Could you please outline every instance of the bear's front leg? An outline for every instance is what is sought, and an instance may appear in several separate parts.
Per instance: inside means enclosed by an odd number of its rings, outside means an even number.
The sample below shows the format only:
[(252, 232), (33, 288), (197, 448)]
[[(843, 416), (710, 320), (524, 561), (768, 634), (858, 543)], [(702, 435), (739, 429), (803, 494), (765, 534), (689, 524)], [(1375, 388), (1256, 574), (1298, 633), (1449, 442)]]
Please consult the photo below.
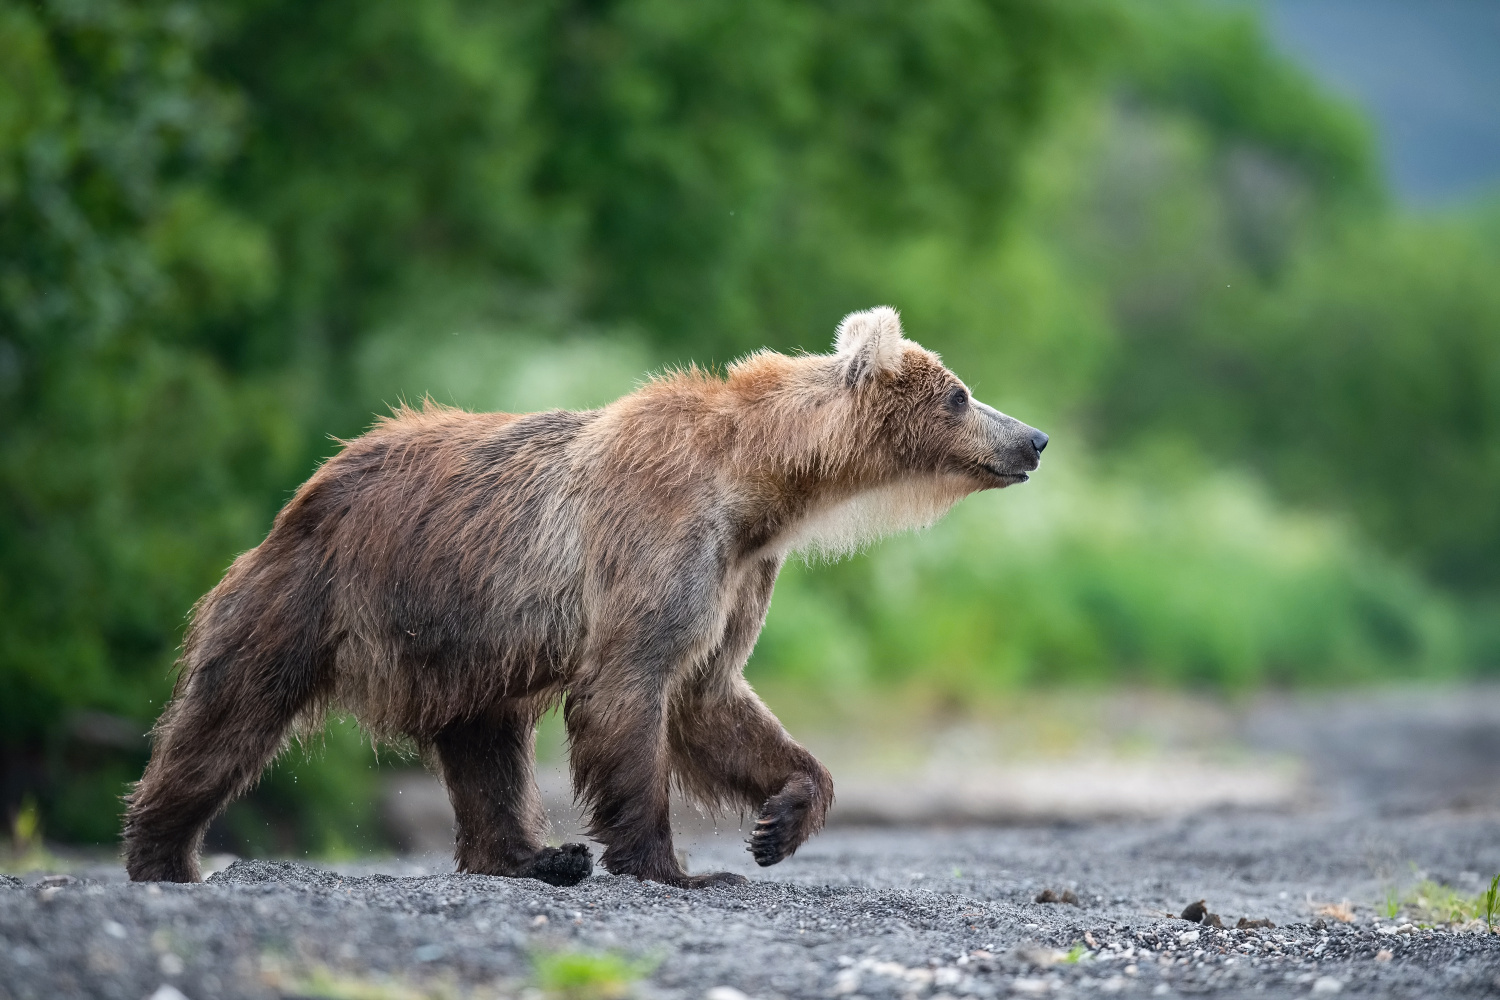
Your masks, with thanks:
[(670, 776), (665, 729), (664, 694), (650, 686), (617, 680), (607, 687), (570, 692), (565, 709), (575, 787), (590, 813), (589, 834), (605, 846), (600, 862), (609, 872), (686, 888), (747, 884), (745, 877), (728, 872), (688, 875), (675, 858), (670, 827)]
[(742, 677), (707, 672), (682, 691), (673, 710), (670, 734), (676, 772), (689, 793), (708, 805), (723, 804), (760, 809), (749, 847), (757, 863), (764, 867), (783, 861), (822, 827), (833, 798), (833, 780), (827, 769), (807, 750), (791, 738)]

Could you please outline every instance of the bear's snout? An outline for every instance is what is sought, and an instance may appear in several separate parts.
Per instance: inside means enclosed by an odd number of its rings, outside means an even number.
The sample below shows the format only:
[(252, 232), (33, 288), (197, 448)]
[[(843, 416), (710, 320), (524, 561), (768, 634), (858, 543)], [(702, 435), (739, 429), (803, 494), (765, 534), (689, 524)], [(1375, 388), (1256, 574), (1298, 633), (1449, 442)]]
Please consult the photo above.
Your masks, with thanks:
[(1041, 456), (1049, 441), (1049, 435), (975, 400), (974, 405), (982, 419), (982, 445), (985, 456), (979, 460), (979, 467), (1002, 486), (1028, 481), (1028, 473), (1038, 468)]

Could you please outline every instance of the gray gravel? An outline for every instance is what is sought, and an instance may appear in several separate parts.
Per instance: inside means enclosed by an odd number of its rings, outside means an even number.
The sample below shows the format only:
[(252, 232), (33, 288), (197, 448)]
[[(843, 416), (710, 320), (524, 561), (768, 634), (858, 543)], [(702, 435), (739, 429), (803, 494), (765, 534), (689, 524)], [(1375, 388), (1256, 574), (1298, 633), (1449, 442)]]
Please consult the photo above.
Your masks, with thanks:
[[(1184, 821), (956, 831), (842, 830), (827, 832), (777, 869), (757, 870), (729, 832), (690, 845), (692, 869), (727, 868), (753, 876), (749, 887), (692, 893), (600, 874), (568, 890), (532, 881), (421, 872), (423, 861), (364, 862), (333, 871), (290, 862), (240, 861), (201, 885), (129, 885), (113, 867), (44, 883), (35, 875), (0, 887), (0, 998), (103, 997), (185, 997), (404, 996), (392, 982), (451, 996), (523, 995), (536, 954), (560, 949), (619, 952), (657, 962), (637, 992), (663, 998), (702, 998), (714, 987), (731, 986), (752, 997), (951, 997), (1211, 994), (1217, 996), (1500, 996), (1500, 937), (1477, 930), (1419, 929), (1374, 916), (1387, 891), (1424, 876), (1474, 891), (1480, 875), (1500, 870), (1500, 813), (1486, 810), (1413, 816), (1221, 814)], [(1170, 917), (1200, 897), (1230, 925), (1241, 916), (1274, 920), (1275, 930), (1213, 930)], [(1355, 904), (1352, 924), (1314, 916), (1314, 904), (1347, 900)], [(1045, 888), (1075, 891), (1081, 906), (1032, 902)]]
[[(535, 956), (558, 951), (617, 953), (656, 963), (635, 991), (646, 1000), (744, 1000), (725, 986), (751, 997), (942, 998), (1028, 996), (1500, 996), (1500, 937), (1477, 929), (1427, 929), (1380, 916), (1389, 891), (1403, 894), (1424, 877), (1474, 895), (1500, 866), (1500, 687), (1342, 696), (1258, 707), (1240, 735), (1249, 746), (1302, 759), (1312, 776), (1309, 801), (1298, 812), (1218, 812), (1189, 819), (938, 831), (902, 828), (829, 830), (775, 869), (755, 869), (736, 830), (680, 838), (692, 870), (729, 869), (752, 877), (749, 887), (692, 893), (600, 874), (569, 890), (530, 881), (454, 875), (446, 858), (422, 856), (316, 867), (285, 862), (238, 862), (201, 885), (130, 885), (116, 864), (80, 870), (72, 877), (0, 877), (0, 1000), (81, 997), (166, 1000), (316, 996), (374, 1000), (438, 997), (542, 998), (533, 991)], [(1273, 920), (1275, 929), (1216, 930), (1172, 918), (1199, 898), (1230, 927), (1243, 917)], [(1348, 900), (1351, 923), (1318, 916), (1317, 906)], [(1045, 889), (1075, 894), (1079, 905), (1033, 902)]]

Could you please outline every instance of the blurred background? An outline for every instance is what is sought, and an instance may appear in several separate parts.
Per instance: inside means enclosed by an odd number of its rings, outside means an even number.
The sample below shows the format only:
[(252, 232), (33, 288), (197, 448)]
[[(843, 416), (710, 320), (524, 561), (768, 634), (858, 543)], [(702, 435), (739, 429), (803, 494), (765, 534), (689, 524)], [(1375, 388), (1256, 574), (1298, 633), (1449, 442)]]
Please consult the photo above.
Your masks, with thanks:
[[(1317, 763), (1356, 739), (1340, 794), (1375, 794), (1387, 771), (1451, 757), (1500, 762), (1493, 680), (1500, 672), (1500, 11), (1482, 0), (1083, 0), (482, 2), (478, 0), (0, 0), (0, 799), (18, 854), (115, 841), (126, 783), (140, 775), (188, 610), (335, 445), (401, 399), (510, 410), (601, 405), (671, 363), (722, 364), (753, 348), (824, 351), (845, 312), (885, 302), (985, 400), (1053, 434), (1044, 469), (1024, 488), (970, 498), (939, 526), (836, 565), (788, 565), (748, 675), (796, 734), (830, 756), (849, 820), (892, 821), (860, 784), (904, 774), (925, 817), (990, 820), (1303, 801)], [(431, 795), (401, 749), (374, 751), (351, 723), (336, 719), (306, 753), (292, 749), (211, 834), (216, 850), (326, 856), (413, 846), (421, 823), (392, 804)], [(554, 792), (563, 740), (554, 717), (541, 734)]]

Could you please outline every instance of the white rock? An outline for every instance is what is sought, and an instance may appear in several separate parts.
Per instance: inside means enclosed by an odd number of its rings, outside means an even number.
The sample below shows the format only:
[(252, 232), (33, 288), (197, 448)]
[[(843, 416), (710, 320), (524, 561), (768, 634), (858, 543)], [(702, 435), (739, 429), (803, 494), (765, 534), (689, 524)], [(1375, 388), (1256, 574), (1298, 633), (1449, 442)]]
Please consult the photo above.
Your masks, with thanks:
[(189, 998), (179, 990), (170, 984), (161, 984), (146, 1000), (189, 1000)]
[(158, 967), (163, 975), (175, 977), (182, 974), (185, 966), (183, 960), (176, 954), (169, 951), (161, 954), (158, 960)]
[(121, 924), (113, 920), (107, 920), (102, 924), (104, 933), (116, 939), (124, 940), (127, 936), (126, 928)]
[(1342, 981), (1330, 976), (1319, 977), (1314, 983), (1311, 992), (1314, 994), (1333, 994), (1341, 992), (1343, 987)]
[(749, 1000), (748, 996), (741, 991), (731, 986), (721, 985), (709, 989), (705, 995), (705, 1000)]

